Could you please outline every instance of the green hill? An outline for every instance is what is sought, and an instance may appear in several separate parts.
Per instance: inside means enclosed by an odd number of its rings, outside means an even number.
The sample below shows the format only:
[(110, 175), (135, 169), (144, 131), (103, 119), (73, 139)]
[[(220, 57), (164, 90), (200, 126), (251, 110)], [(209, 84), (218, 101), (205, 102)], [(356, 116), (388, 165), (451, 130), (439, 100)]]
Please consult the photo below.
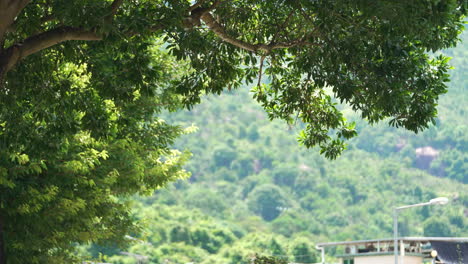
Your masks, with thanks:
[[(448, 205), (417, 208), (405, 211), (400, 216), (400, 236), (468, 236), (468, 170), (466, 105), (468, 61), (468, 33), (462, 35), (465, 42), (455, 49), (445, 51), (453, 60), (452, 81), (448, 93), (440, 99), (439, 116), (436, 124), (419, 135), (389, 127), (386, 123), (370, 126), (346, 106), (342, 106), (347, 118), (357, 122), (359, 136), (349, 142), (348, 150), (336, 160), (330, 161), (319, 155), (317, 149), (309, 150), (298, 145), (297, 138), (301, 125), (292, 126), (276, 121), (270, 122), (259, 106), (252, 100), (247, 87), (217, 96), (210, 96), (192, 110), (166, 114), (167, 120), (185, 127), (194, 124), (199, 130), (180, 139), (176, 146), (188, 148), (194, 154), (186, 168), (193, 176), (187, 181), (182, 181), (156, 192), (152, 197), (140, 198), (135, 204), (134, 214), (144, 225), (142, 232), (133, 236), (147, 242), (136, 241), (130, 248), (121, 250), (148, 257), (149, 263), (246, 263), (254, 253), (279, 256), (299, 262), (314, 262), (318, 256), (312, 245), (318, 242), (392, 237), (392, 207), (422, 202), (440, 196), (447, 196), (451, 201)], [(111, 263), (136, 263), (135, 257), (119, 256), (116, 249), (91, 246), (87, 252), (97, 257), (99, 252), (114, 256), (107, 259)]]

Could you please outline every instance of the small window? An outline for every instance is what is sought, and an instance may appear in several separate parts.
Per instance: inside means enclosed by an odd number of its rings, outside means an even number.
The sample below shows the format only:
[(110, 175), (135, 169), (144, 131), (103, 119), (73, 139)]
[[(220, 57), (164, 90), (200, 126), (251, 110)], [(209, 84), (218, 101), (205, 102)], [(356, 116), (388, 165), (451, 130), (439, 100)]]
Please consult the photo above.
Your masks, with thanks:
[(343, 264), (354, 264), (354, 259), (344, 259)]

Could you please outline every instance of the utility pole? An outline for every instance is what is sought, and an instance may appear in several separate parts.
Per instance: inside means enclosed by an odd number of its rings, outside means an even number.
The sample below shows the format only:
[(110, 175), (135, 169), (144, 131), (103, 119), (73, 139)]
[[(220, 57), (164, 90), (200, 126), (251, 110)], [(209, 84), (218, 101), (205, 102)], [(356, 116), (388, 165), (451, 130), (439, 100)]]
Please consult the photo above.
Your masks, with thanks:
[[(437, 198), (431, 199), (429, 202), (421, 203), (410, 205), (402, 206), (394, 208), (393, 220), (394, 224), (394, 248), (395, 264), (398, 264), (398, 213), (399, 211), (405, 209), (409, 208), (416, 207), (431, 205), (437, 205), (435, 204), (443, 205), (448, 203), (449, 202), (448, 198), (443, 197), (439, 197)], [(402, 245), (402, 250), (404, 250), (403, 246)]]

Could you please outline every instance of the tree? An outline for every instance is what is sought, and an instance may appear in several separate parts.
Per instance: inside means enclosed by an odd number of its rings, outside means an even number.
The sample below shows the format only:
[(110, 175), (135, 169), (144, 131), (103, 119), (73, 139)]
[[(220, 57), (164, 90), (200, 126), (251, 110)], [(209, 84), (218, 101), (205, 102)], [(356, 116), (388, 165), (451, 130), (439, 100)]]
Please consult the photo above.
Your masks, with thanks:
[(277, 257), (271, 256), (263, 256), (255, 255), (253, 262), (255, 264), (285, 264), (288, 262), (285, 260)]
[[(1, 75), (11, 80), (6, 82), (7, 86), (25, 71), (23, 64), (39, 65), (51, 57), (93, 65), (93, 79), (109, 82), (121, 87), (128, 83), (144, 85), (147, 72), (143, 67), (127, 67), (125, 72), (108, 66), (112, 59), (95, 61), (101, 43), (106, 43), (106, 54), (128, 54), (127, 60), (144, 66), (141, 56), (146, 50), (148, 40), (155, 36), (163, 36), (176, 58), (189, 60), (192, 71), (187, 71), (177, 83), (177, 91), (186, 96), (184, 102), (189, 107), (200, 101), (200, 95), (206, 92), (220, 93), (225, 87), (237, 87), (245, 80), (250, 83), (258, 76), (259, 84), (264, 73), (272, 83), (264, 87), (258, 84), (254, 90), (256, 98), (267, 110), (270, 117), (289, 120), (296, 115), (308, 125), (301, 137), (306, 146), (320, 146), (329, 157), (335, 157), (343, 147), (341, 139), (355, 136), (353, 126), (347, 123), (324, 88), (331, 87), (336, 98), (350, 104), (354, 110), (362, 110), (362, 116), (373, 123), (391, 116), (390, 124), (418, 132), (435, 119), (437, 97), (445, 91), (447, 60), (443, 57), (430, 59), (425, 51), (434, 51), (454, 45), (462, 28), (462, 21), (467, 9), (465, 0), (440, 1), (434, 0), (422, 3), (379, 2), (364, 0), (351, 2), (342, 0), (331, 3), (324, 1), (199, 1), (190, 6), (190, 1), (175, 0), (167, 1), (141, 1), (136, 4), (123, 0), (93, 2), (77, 1), (71, 4), (64, 0), (32, 3), (27, 0), (12, 1), (1, 0), (0, 38), (3, 42), (0, 63)], [(123, 75), (109, 81), (116, 70)], [(330, 138), (328, 131), (336, 130), (336, 139)], [(140, 44), (132, 47), (131, 42)]]
[[(166, 52), (161, 51), (156, 38), (140, 41), (116, 40), (110, 51), (105, 43), (97, 43), (92, 47), (85, 44), (55, 47), (29, 57), (13, 68), (4, 76), (0, 94), (0, 204), (0, 263), (68, 263), (73, 243), (110, 241), (123, 242), (125, 235), (136, 230), (127, 200), (131, 195), (149, 193), (168, 182), (188, 176), (181, 167), (187, 156), (169, 148), (175, 138), (183, 132), (181, 128), (169, 125), (155, 115), (167, 103), (169, 109), (179, 106), (179, 99), (166, 88), (176, 72), (165, 73), (163, 69), (174, 66), (175, 62)], [(31, 19), (44, 3), (28, 4), (17, 20), (18, 31), (8, 33), (2, 43), (7, 46), (17, 37), (25, 34), (26, 28), (20, 25), (22, 19)], [(112, 53), (113, 48), (139, 50), (140, 54)], [(118, 74), (125, 79), (114, 80), (113, 73), (117, 64), (125, 69)], [(78, 48), (88, 56), (79, 58)], [(35, 40), (42, 41), (47, 37), (42, 35)], [(145, 67), (131, 67), (137, 62)], [(28, 45), (26, 40), (21, 47)], [(9, 8), (17, 4), (12, 2)], [(1, 5), (0, 12), (5, 10)]]
[(266, 184), (255, 188), (248, 196), (248, 204), (250, 209), (254, 212), (262, 217), (265, 221), (271, 221), (278, 217), (283, 210), (286, 210), (289, 205), (286, 197), (282, 190), (278, 186), (271, 184)]
[[(266, 110), (271, 119), (300, 120), (307, 124), (300, 141), (308, 147), (318, 146), (327, 157), (336, 157), (344, 147), (344, 140), (355, 135), (354, 129), (337, 109), (331, 95), (349, 104), (371, 123), (390, 117), (390, 124), (418, 132), (434, 120), (438, 96), (445, 92), (448, 66), (445, 57), (430, 58), (426, 53), (455, 45), (467, 9), (466, 1), (374, 1), (370, 0), (348, 1), (263, 1), (257, 0), (219, 1), (150, 0), (132, 1), (0, 0), (0, 176), (0, 263), (21, 263), (51, 262), (49, 256), (62, 256), (72, 243), (122, 236), (132, 224), (125, 205), (115, 198), (149, 191), (183, 175), (180, 165), (183, 160), (168, 147), (181, 130), (158, 119), (155, 115), (164, 109), (174, 110), (183, 105), (189, 108), (200, 101), (201, 95), (238, 87), (245, 82), (255, 84), (254, 96)], [(157, 43), (162, 38), (165, 47), (174, 57), (165, 54)], [(263, 79), (268, 79), (268, 85), (261, 84)]]
[(214, 151), (213, 156), (213, 160), (215, 161), (215, 165), (220, 167), (224, 166), (229, 167), (234, 160), (235, 160), (237, 156), (236, 152), (226, 147), (224, 147), (218, 149)]
[(447, 237), (451, 236), (451, 230), (448, 224), (448, 221), (444, 219), (440, 219), (432, 218), (424, 222), (424, 235), (430, 237)]
[(309, 240), (302, 238), (298, 238), (293, 241), (293, 244), (291, 252), (294, 257), (294, 261), (298, 263), (316, 263), (318, 259), (316, 251), (313, 247), (313, 246), (309, 241)]
[(190, 244), (191, 240), (190, 233), (187, 227), (181, 226), (177, 226), (173, 228), (172, 228), (170, 232), (170, 241), (173, 242), (184, 242), (188, 244)]
[(277, 167), (273, 173), (273, 177), (275, 184), (276, 184), (280, 186), (286, 186), (293, 187), (296, 179), (299, 173), (298, 169), (292, 166), (288, 165), (281, 165)]
[(185, 204), (190, 208), (198, 208), (206, 214), (211, 215), (222, 215), (225, 210), (226, 210), (227, 206), (226, 202), (224, 201), (222, 196), (217, 193), (205, 189), (199, 188), (201, 189), (194, 189), (187, 192), (185, 199)]

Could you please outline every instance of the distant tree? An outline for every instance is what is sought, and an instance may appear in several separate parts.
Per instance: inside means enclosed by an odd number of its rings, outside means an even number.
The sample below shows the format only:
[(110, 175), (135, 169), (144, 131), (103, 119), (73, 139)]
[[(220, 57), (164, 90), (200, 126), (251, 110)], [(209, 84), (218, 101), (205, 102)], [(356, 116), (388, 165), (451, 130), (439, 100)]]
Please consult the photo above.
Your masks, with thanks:
[(421, 215), (426, 219), (430, 217), (430, 208), (426, 206), (421, 208), (420, 207), (420, 211), (419, 209)]
[(254, 212), (262, 217), (265, 221), (271, 221), (275, 219), (288, 205), (287, 199), (282, 190), (278, 186), (270, 184), (266, 184), (256, 188), (249, 194), (248, 198), (248, 204), (250, 209)]
[(272, 221), (271, 226), (272, 229), (275, 233), (280, 234), (286, 237), (290, 237), (296, 233), (307, 229), (310, 225), (315, 223), (315, 221), (311, 219), (306, 219), (308, 220), (302, 218), (303, 214), (296, 214), (289, 212), (285, 212), (282, 216)]
[(185, 204), (190, 208), (198, 208), (202, 211), (207, 214), (214, 215), (222, 215), (224, 211), (228, 207), (222, 196), (212, 191), (200, 188), (195, 188), (187, 192), (185, 199)]
[(441, 219), (433, 218), (431, 218), (425, 222), (424, 223), (423, 228), (424, 226), (424, 235), (430, 237), (446, 237), (451, 236), (451, 230), (449, 225), (449, 221), (444, 221)]
[(432, 165), (433, 169), (444, 171), (442, 175), (451, 178), (460, 182), (466, 184), (468, 183), (468, 156), (464, 150), (450, 149), (443, 153), (438, 159), (438, 168)]
[(204, 249), (212, 254), (217, 253), (220, 248), (225, 245), (231, 244), (234, 239), (234, 235), (229, 231), (224, 229), (210, 228), (204, 228), (198, 227), (191, 231), (191, 240), (193, 245), (197, 245)]
[[(213, 174), (213, 180), (221, 180), (229, 182), (236, 182), (238, 179), (238, 175), (236, 172), (229, 168), (225, 167), (219, 167)], [(235, 160), (234, 162), (231, 164), (234, 164)]]
[(461, 215), (455, 215), (450, 217), (450, 223), (453, 225), (463, 229), (464, 227), (465, 229), (465, 221), (463, 216)]
[(243, 126), (239, 126), (239, 135), (238, 133), (239, 138), (245, 138), (247, 135), (246, 128)]
[(257, 173), (264, 169), (271, 169), (272, 167), (273, 158), (273, 154), (269, 152), (264, 149), (254, 149), (253, 153), (252, 153), (254, 158), (255, 156), (254, 172)]
[(179, 225), (172, 228), (169, 233), (169, 238), (171, 242), (184, 242), (188, 244), (192, 243), (191, 242), (191, 236), (190, 232), (187, 227), (180, 225)]
[(278, 257), (270, 256), (263, 256), (255, 255), (254, 259), (253, 260), (253, 264), (286, 264), (288, 263), (287, 260)]
[(296, 178), (299, 174), (299, 170), (295, 167), (286, 165), (284, 165), (277, 167), (273, 172), (273, 178), (276, 184), (280, 186), (286, 186), (293, 187), (295, 183)]
[(222, 166), (229, 167), (234, 160), (235, 160), (237, 156), (237, 152), (230, 148), (225, 147), (221, 147), (221, 148), (216, 149), (213, 154), (213, 156), (214, 162), (216, 166)]
[(247, 264), (258, 263), (256, 261), (260, 261), (259, 263), (276, 263), (278, 262), (260, 262), (262, 261), (282, 261), (280, 263), (286, 263), (284, 259), (278, 255), (286, 256), (285, 245), (280, 237), (265, 233), (258, 233), (254, 234), (252, 233), (244, 237), (233, 244), (226, 247), (221, 252), (221, 254), (231, 260), (228, 264), (235, 264), (239, 263), (243, 264)]
[[(151, 254), (148, 254), (150, 258), (148, 263), (189, 263), (191, 262), (200, 263), (207, 258), (208, 254), (205, 250), (183, 243), (170, 243), (159, 246), (156, 250), (148, 252)], [(133, 261), (129, 263), (134, 263)]]
[(247, 134), (247, 138), (251, 141), (257, 141), (259, 139), (260, 135), (258, 132), (258, 127), (255, 125), (251, 125), (248, 130)]
[(298, 238), (293, 241), (291, 252), (294, 258), (294, 262), (301, 263), (316, 263), (318, 259), (317, 256), (317, 251), (313, 246), (307, 239), (303, 238)]
[(245, 178), (245, 177), (254, 173), (254, 157), (250, 156), (243, 156), (238, 158), (231, 164), (231, 168), (236, 171), (238, 176), (241, 178)]
[(285, 255), (286, 252), (285, 251), (278, 241), (274, 238), (272, 238), (270, 242), (269, 248), (271, 251), (273, 255), (277, 256), (281, 255)]
[(302, 197), (306, 196), (310, 191), (311, 190), (315, 189), (317, 184), (319, 174), (318, 170), (313, 170), (312, 172), (304, 173), (302, 173), (295, 178), (294, 187), (293, 191)]

